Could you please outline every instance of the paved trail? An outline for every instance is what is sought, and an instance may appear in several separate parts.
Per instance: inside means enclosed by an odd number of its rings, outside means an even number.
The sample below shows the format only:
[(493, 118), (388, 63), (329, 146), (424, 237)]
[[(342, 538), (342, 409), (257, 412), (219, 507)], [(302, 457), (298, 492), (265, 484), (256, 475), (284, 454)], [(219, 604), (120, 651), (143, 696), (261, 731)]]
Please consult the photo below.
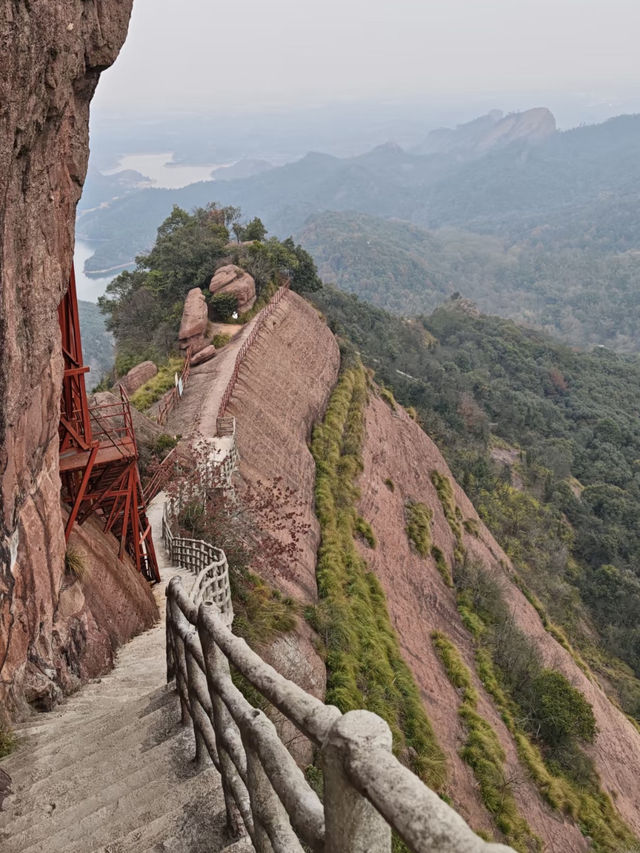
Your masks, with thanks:
[(17, 732), (23, 741), (18, 751), (0, 763), (0, 768), (10, 775), (12, 793), (5, 801), (0, 816), (0, 850), (4, 853), (179, 853), (201, 853), (228, 849), (228, 853), (253, 850), (247, 840), (231, 846), (225, 831), (224, 803), (218, 773), (211, 766), (199, 772), (193, 764), (194, 745), (190, 727), (180, 727), (178, 699), (165, 682), (164, 589), (167, 581), (177, 573), (185, 576), (185, 586), (193, 577), (182, 570), (169, 567), (160, 536), (162, 494), (153, 503), (149, 512), (163, 580), (154, 590), (163, 616), (157, 626), (139, 636), (120, 650), (114, 671), (90, 683), (56, 710), (36, 716)]

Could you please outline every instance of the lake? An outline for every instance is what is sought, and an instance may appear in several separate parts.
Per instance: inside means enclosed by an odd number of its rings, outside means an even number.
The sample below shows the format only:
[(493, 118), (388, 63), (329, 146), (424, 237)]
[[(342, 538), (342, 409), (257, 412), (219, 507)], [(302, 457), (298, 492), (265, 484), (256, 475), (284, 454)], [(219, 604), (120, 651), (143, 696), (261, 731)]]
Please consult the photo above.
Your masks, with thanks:
[(124, 170), (132, 170), (136, 171), (153, 181), (155, 187), (159, 188), (178, 189), (196, 182), (211, 180), (213, 170), (231, 164), (225, 163), (198, 165), (173, 164), (174, 152), (165, 153), (141, 154), (131, 154), (120, 157), (116, 168), (102, 172), (106, 175), (112, 175)]
[(91, 302), (96, 303), (99, 296), (103, 295), (108, 284), (114, 276), (112, 275), (106, 277), (96, 278), (91, 278), (86, 275), (84, 271), (84, 265), (87, 259), (93, 255), (95, 250), (90, 244), (76, 238), (74, 254), (74, 262), (76, 282), (76, 286), (78, 299)]

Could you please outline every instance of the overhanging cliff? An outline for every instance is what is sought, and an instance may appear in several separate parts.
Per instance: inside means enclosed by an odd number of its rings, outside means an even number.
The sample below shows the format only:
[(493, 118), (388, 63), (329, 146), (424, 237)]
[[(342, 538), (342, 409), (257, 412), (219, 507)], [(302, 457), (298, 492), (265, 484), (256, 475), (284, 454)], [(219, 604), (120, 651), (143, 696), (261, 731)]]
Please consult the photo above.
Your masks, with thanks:
[[(89, 105), (101, 72), (115, 60), (126, 35), (133, 0), (36, 0), (30, 3), (6, 2), (0, 11), (0, 37), (4, 68), (0, 80), (0, 267), (1, 278), (0, 299), (0, 709), (13, 714), (23, 706), (25, 695), (36, 705), (53, 701), (60, 686), (70, 688), (76, 677), (84, 677), (105, 668), (118, 633), (92, 615), (91, 595), (81, 595), (68, 613), (69, 586), (78, 583), (65, 574), (65, 549), (58, 469), (58, 429), (62, 363), (57, 308), (68, 283), (73, 253), (75, 211), (87, 169)], [(134, 620), (122, 634), (133, 634), (154, 619), (156, 605), (144, 590)], [(95, 653), (94, 643), (110, 646), (109, 654)], [(105, 600), (104, 606), (114, 620), (116, 610)]]

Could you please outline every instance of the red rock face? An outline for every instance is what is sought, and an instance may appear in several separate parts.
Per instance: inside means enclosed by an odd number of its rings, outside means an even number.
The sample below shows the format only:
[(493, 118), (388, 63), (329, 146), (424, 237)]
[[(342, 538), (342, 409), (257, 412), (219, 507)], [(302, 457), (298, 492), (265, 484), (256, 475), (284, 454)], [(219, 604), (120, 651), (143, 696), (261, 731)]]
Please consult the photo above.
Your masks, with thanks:
[[(575, 823), (550, 811), (519, 761), (514, 742), (492, 700), (475, 674), (474, 645), (458, 614), (454, 592), (443, 582), (432, 557), (421, 558), (411, 545), (405, 531), (405, 502), (410, 499), (423, 502), (433, 510), (432, 541), (443, 551), (450, 567), (454, 562), (455, 540), (430, 477), (434, 469), (447, 476), (452, 483), (456, 503), (465, 519), (474, 520), (479, 535), (463, 531), (463, 546), (486, 566), (501, 583), (507, 604), (518, 626), (536, 644), (545, 662), (565, 674), (590, 702), (597, 720), (598, 736), (589, 751), (595, 763), (603, 789), (611, 794), (617, 809), (636, 833), (640, 830), (640, 734), (622, 712), (611, 703), (597, 683), (588, 679), (571, 656), (545, 629), (537, 612), (508, 576), (508, 558), (483, 524), (463, 490), (458, 486), (438, 448), (402, 408), (392, 411), (386, 402), (371, 394), (365, 417), (364, 469), (358, 483), (361, 489), (360, 512), (372, 526), (378, 543), (374, 550), (359, 542), (359, 549), (385, 590), (389, 613), (400, 640), (403, 653), (422, 692), (424, 703), (440, 742), (448, 756), (451, 786), (457, 810), (476, 827), (490, 826), (469, 766), (463, 763), (458, 754), (464, 738), (456, 712), (460, 698), (446, 676), (430, 642), (432, 630), (444, 631), (454, 642), (473, 675), (478, 695), (478, 712), (493, 725), (504, 749), (508, 777), (519, 781), (513, 791), (523, 816), (544, 841), (546, 850), (567, 853), (588, 849), (588, 843)], [(395, 485), (392, 491), (385, 482), (388, 478)]]
[(206, 347), (208, 343), (205, 337), (208, 320), (208, 311), (204, 293), (197, 287), (189, 291), (186, 298), (178, 337), (180, 348), (186, 351), (190, 345), (194, 353)]
[[(61, 592), (65, 583), (63, 521), (59, 502), (58, 447), (59, 402), (62, 373), (57, 308), (68, 282), (72, 258), (75, 211), (87, 168), (89, 104), (102, 69), (112, 64), (126, 36), (132, 0), (33, 0), (29, 3), (0, 3), (0, 41), (3, 55), (0, 87), (0, 354), (0, 712), (11, 713), (24, 706), (24, 693), (35, 702), (65, 684), (74, 665), (82, 677), (103, 666), (104, 655), (92, 662), (90, 630), (85, 644), (70, 640), (71, 623), (60, 615)], [(137, 621), (136, 631), (154, 615), (153, 602), (147, 602), (144, 618)], [(86, 598), (81, 611), (90, 623), (91, 606)], [(96, 621), (94, 634), (109, 635)]]

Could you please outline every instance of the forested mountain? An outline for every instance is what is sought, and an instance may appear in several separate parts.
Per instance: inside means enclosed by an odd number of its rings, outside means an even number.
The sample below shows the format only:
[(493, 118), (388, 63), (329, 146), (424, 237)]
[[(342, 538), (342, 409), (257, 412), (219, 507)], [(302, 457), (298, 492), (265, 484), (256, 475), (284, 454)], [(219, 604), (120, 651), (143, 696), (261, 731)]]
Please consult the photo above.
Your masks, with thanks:
[(600, 349), (581, 353), (508, 321), (482, 315), (466, 300), (451, 301), (431, 315), (410, 320), (394, 317), (349, 295), (325, 287), (315, 298), (335, 331), (356, 345), (364, 360), (404, 405), (414, 407), (428, 434), (436, 440), (481, 515), (514, 562), (523, 581), (537, 594), (554, 622), (560, 624), (596, 670), (613, 687), (626, 710), (640, 720), (640, 540), (637, 523), (640, 512), (640, 358)]
[[(575, 224), (574, 237), (581, 233), (584, 246), (570, 245), (558, 229), (548, 226), (518, 243), (503, 237), (451, 228), (430, 231), (409, 223), (352, 213), (324, 213), (311, 217), (299, 236), (303, 245), (313, 255), (325, 280), (393, 313), (408, 315), (428, 312), (457, 292), (474, 300), (483, 311), (507, 317), (544, 330), (578, 346), (605, 345), (621, 351), (637, 351), (640, 347), (640, 252), (630, 249), (620, 251), (597, 240), (590, 244), (588, 227)], [(565, 233), (571, 232), (568, 223), (564, 222)], [(627, 243), (623, 235), (618, 242)]]

